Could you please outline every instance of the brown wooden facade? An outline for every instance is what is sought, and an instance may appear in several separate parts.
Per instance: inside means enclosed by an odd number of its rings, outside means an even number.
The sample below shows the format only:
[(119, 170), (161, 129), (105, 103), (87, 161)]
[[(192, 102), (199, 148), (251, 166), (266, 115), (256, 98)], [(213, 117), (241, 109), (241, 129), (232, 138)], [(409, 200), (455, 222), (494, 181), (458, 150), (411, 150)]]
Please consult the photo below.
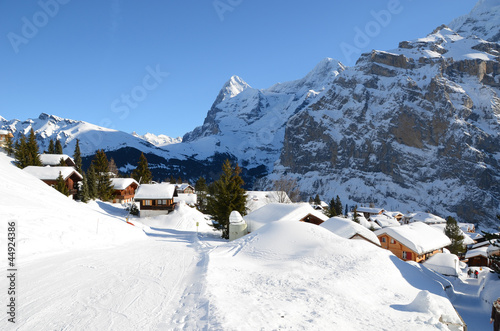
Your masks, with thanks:
[(378, 236), (382, 248), (390, 250), (391, 252), (399, 258), (405, 261), (414, 261), (419, 263), (423, 262), (435, 254), (443, 251), (442, 249), (438, 249), (431, 252), (428, 252), (423, 254), (419, 254), (404, 245), (398, 241), (385, 233)]
[(9, 132), (5, 134), (4, 133), (0, 133), (0, 147), (1, 147), (5, 148), (7, 143), (7, 139), (12, 139), (14, 137), (12, 133), (10, 132)]
[(483, 267), (490, 266), (490, 262), (488, 258), (484, 256), (480, 255), (476, 255), (478, 256), (471, 257), (469, 258), (467, 263), (469, 267)]
[(308, 215), (301, 219), (299, 220), (302, 222), (313, 223), (311, 224), (319, 225), (323, 223), (324, 221), (317, 217), (311, 214), (308, 214)]
[[(80, 177), (75, 173), (72, 174), (72, 175), (65, 180), (66, 187), (67, 187), (70, 194), (71, 195), (75, 198), (78, 191), (78, 182), (81, 181)], [(57, 185), (57, 180), (46, 180), (42, 179), (42, 181), (51, 186), (54, 187)]]
[(136, 189), (138, 188), (138, 186), (134, 181), (133, 183), (124, 189), (122, 190), (114, 190), (113, 197), (113, 203), (116, 203), (131, 202), (134, 197)]
[(140, 203), (140, 209), (143, 210), (160, 210), (169, 211), (169, 212), (174, 210), (176, 203), (174, 203), (173, 199), (145, 199), (141, 200), (135, 200)]

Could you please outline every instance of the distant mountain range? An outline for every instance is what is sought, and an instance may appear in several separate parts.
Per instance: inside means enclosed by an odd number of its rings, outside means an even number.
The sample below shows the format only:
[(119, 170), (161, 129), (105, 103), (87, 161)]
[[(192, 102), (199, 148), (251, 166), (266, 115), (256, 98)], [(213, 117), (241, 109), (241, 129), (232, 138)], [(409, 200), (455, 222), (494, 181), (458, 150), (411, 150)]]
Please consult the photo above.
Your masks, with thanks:
[(327, 57), (302, 79), (276, 84), (266, 89), (254, 89), (240, 77), (234, 76), (223, 86), (207, 114), (203, 125), (186, 134), (182, 139), (150, 135), (141, 136), (103, 128), (84, 122), (43, 114), (37, 119), (24, 121), (0, 119), (0, 129), (10, 128), (16, 135), (28, 132), (32, 126), (37, 132), (40, 148), (47, 149), (49, 138), (59, 137), (66, 153), (71, 155), (77, 138), (88, 162), (97, 149), (105, 149), (125, 174), (135, 167), (141, 151), (145, 153), (157, 179), (180, 176), (191, 182), (204, 175), (208, 181), (215, 179), (220, 171), (220, 163), (227, 157), (243, 166), (246, 188), (272, 188), (272, 180), (285, 176), (296, 178), (305, 199), (318, 194), (326, 201), (337, 195), (347, 204), (373, 204), (402, 212), (425, 210), (444, 216), (453, 215), (464, 221), (493, 225), (500, 208), (499, 162), (500, 156), (500, 43), (500, 0), (482, 0), (466, 15), (438, 28), (426, 37), (410, 41), (402, 41), (395, 50), (363, 53), (354, 67), (348, 67)]

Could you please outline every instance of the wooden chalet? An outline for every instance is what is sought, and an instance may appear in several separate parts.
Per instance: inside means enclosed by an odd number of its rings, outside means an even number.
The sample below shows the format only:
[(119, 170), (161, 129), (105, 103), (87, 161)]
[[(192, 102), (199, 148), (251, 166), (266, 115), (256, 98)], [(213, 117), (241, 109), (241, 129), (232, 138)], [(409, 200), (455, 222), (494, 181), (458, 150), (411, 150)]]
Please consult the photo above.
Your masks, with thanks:
[(466, 252), (465, 257), (466, 260), (469, 267), (486, 267), (490, 265), (490, 262), (488, 256), (487, 249), (488, 251), (488, 246), (486, 245), (473, 249), (472, 249)]
[(0, 146), (1, 148), (5, 148), (7, 143), (7, 139), (11, 139), (14, 137), (12, 133), (10, 131), (6, 130), (0, 130)]
[(41, 162), (43, 166), (61, 166), (61, 159), (67, 167), (75, 167), (75, 163), (73, 159), (69, 156), (65, 154), (40, 154), (39, 157)]
[(134, 200), (139, 203), (140, 217), (147, 217), (167, 214), (174, 210), (176, 204), (173, 199), (178, 196), (177, 191), (176, 184), (162, 183), (160, 184), (144, 184), (140, 185), (135, 194)]
[(138, 182), (132, 178), (111, 178), (112, 185), (114, 189), (113, 198), (113, 203), (128, 203), (133, 201), (136, 191), (139, 186)]
[(368, 219), (370, 216), (375, 215), (381, 215), (384, 211), (384, 209), (367, 207), (357, 207), (357, 211), (358, 213), (362, 213), (365, 218)]
[(444, 247), (451, 245), (450, 239), (440, 231), (422, 222), (416, 222), (409, 224), (400, 226), (388, 227), (375, 231), (375, 233), (379, 239), (382, 247), (389, 250), (399, 258), (405, 261), (409, 261), (422, 262), (437, 253), (442, 253)]
[(78, 191), (78, 182), (82, 181), (83, 179), (82, 175), (77, 172), (74, 168), (70, 167), (56, 166), (52, 167), (48, 166), (42, 167), (33, 166), (29, 166), (23, 169), (23, 170), (31, 174), (44, 182), (49, 185), (53, 187), (57, 184), (57, 179), (59, 176), (61, 174), (70, 194), (75, 198)]
[(185, 194), (191, 194), (195, 193), (195, 188), (189, 184), (187, 183), (184, 183), (180, 184), (176, 184), (177, 190), (178, 193)]
[(372, 231), (365, 227), (349, 219), (344, 218), (340, 217), (332, 217), (321, 224), (320, 226), (336, 234), (337, 235), (347, 239), (355, 239), (364, 240), (370, 243), (380, 247), (381, 245), (379, 240), (377, 236)]

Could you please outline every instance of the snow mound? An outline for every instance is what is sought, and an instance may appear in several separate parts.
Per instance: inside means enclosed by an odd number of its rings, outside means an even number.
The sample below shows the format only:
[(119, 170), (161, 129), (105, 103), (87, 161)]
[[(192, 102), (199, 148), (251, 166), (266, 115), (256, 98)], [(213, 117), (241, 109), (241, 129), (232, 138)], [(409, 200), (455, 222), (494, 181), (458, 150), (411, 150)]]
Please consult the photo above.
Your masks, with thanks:
[(146, 239), (145, 234), (139, 229), (125, 223), (124, 217), (110, 215), (100, 207), (107, 208), (101, 203), (95, 202), (89, 205), (75, 201), (63, 195), (34, 176), (12, 165), (12, 159), (0, 152), (0, 204), (0, 233), (7, 233), (6, 224), (13, 221), (17, 223), (17, 233), (18, 257), (24, 260), (38, 257), (42, 255), (50, 255), (78, 249), (90, 249), (114, 246), (133, 240)]
[(407, 307), (408, 311), (415, 312), (432, 314), (438, 317), (443, 321), (454, 324), (460, 324), (461, 322), (457, 314), (450, 310), (449, 301), (448, 302), (442, 298), (437, 297), (432, 295), (428, 290), (424, 290), (419, 292), (415, 298)]
[(194, 208), (190, 207), (185, 203), (181, 201), (182, 202), (178, 202), (173, 212), (169, 213), (168, 215), (164, 215), (153, 217), (141, 218), (140, 222), (152, 228), (161, 229), (171, 229), (197, 232), (197, 222), (198, 224), (198, 231), (205, 232), (212, 232), (213, 227), (209, 226), (210, 222), (206, 215), (205, 215)]
[(207, 287), (211, 301), (211, 325), (218, 324), (228, 329), (254, 330), (259, 329), (334, 330), (381, 330), (385, 329), (408, 330), (448, 330), (447, 326), (438, 320), (441, 316), (432, 311), (416, 310), (409, 315), (407, 309), (397, 309), (398, 304), (403, 307), (413, 300), (423, 289), (429, 290), (430, 301), (440, 308), (439, 313), (454, 314), (454, 309), (439, 285), (427, 277), (417, 268), (396, 258), (389, 252), (364, 241), (344, 239), (319, 226), (300, 222), (274, 222), (242, 238), (215, 248), (211, 253), (207, 273)]

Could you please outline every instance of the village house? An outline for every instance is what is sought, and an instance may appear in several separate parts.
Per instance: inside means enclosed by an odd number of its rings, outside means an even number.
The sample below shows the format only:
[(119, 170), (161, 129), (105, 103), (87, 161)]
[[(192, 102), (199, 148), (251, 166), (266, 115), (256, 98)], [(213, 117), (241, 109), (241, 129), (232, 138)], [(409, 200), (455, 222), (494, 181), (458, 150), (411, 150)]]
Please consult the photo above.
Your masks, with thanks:
[(488, 246), (480, 246), (482, 247), (475, 248), (467, 251), (465, 255), (465, 259), (469, 267), (485, 267), (490, 265), (487, 250), (488, 250)]
[(321, 212), (316, 210), (308, 203), (294, 203), (290, 204), (270, 203), (248, 214), (244, 218), (248, 225), (249, 232), (257, 230), (263, 226), (272, 222), (281, 221), (306, 222), (318, 225), (322, 223), (329, 218)]
[(6, 130), (0, 130), (0, 146), (1, 148), (5, 148), (7, 143), (7, 139), (11, 139), (14, 137), (12, 133), (10, 131)]
[(165, 183), (161, 183), (159, 184), (144, 184), (140, 185), (135, 194), (135, 201), (139, 203), (140, 217), (147, 217), (167, 214), (175, 209), (175, 205), (174, 198), (178, 196), (177, 192), (177, 188), (175, 184)]
[(367, 219), (371, 216), (375, 215), (379, 215), (383, 213), (384, 211), (384, 209), (368, 207), (357, 207), (357, 211), (358, 213), (362, 213), (365, 218)]
[(111, 182), (114, 190), (113, 195), (113, 203), (125, 203), (132, 202), (135, 196), (135, 192), (139, 186), (138, 182), (132, 178), (111, 178)]
[(75, 163), (73, 159), (69, 156), (65, 154), (40, 154), (39, 157), (41, 162), (43, 166), (61, 166), (61, 160), (66, 164), (64, 165), (71, 167), (75, 167)]
[(42, 167), (33, 166), (29, 166), (23, 169), (23, 170), (27, 172), (41, 180), (47, 184), (53, 187), (57, 184), (57, 180), (60, 174), (61, 175), (68, 189), (70, 194), (75, 198), (78, 190), (78, 182), (82, 181), (83, 179), (82, 175), (77, 172), (74, 168), (70, 167), (56, 166), (52, 167), (48, 166)]
[(247, 197), (246, 205), (247, 213), (250, 213), (256, 210), (265, 205), (272, 203), (292, 203), (286, 192), (282, 191), (246, 191)]
[(400, 226), (399, 222), (396, 218), (389, 216), (385, 214), (377, 214), (375, 215), (370, 215), (368, 219), (369, 222), (375, 223), (381, 228), (389, 227), (394, 226)]
[(415, 222), (410, 224), (393, 227), (388, 227), (375, 231), (375, 233), (379, 239), (382, 247), (389, 250), (400, 259), (407, 261), (423, 262), (436, 253), (443, 252), (443, 248), (451, 244), (450, 239), (443, 233), (422, 222)]
[(361, 225), (351, 220), (339, 217), (333, 217), (320, 224), (320, 226), (336, 234), (337, 235), (347, 239), (359, 239), (364, 240), (377, 246), (381, 246), (380, 242), (377, 236), (372, 231)]
[(429, 225), (436, 224), (446, 224), (446, 220), (445, 219), (430, 213), (420, 212), (415, 212), (417, 213), (412, 213), (408, 214), (403, 217), (402, 222), (403, 224), (407, 224), (415, 222), (421, 222)]
[(178, 193), (187, 194), (191, 194), (195, 193), (195, 188), (189, 184), (187, 183), (184, 183), (180, 184), (176, 184), (177, 190)]

